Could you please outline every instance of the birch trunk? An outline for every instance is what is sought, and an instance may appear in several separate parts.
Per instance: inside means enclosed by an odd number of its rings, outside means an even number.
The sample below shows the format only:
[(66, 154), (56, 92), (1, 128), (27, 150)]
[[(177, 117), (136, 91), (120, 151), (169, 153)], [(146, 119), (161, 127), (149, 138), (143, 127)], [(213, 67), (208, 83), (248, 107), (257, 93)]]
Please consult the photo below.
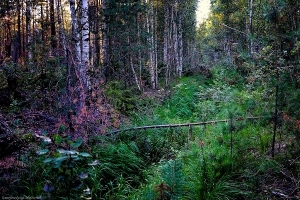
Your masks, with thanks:
[(139, 74), (139, 84), (141, 88), (142, 91), (142, 85), (143, 87), (142, 80), (142, 62), (141, 47), (141, 41), (140, 26), (140, 15), (138, 15), (137, 20), (138, 18), (137, 23), (137, 29), (138, 45), (138, 58)]
[(252, 40), (253, 30), (253, 0), (249, 0), (249, 36), (250, 42), (249, 46), (251, 58), (253, 55), (254, 51), (253, 38)]
[(146, 24), (147, 22), (147, 32), (149, 33), (150, 37), (148, 38), (149, 46), (150, 44), (149, 53), (149, 67), (150, 77), (152, 89), (156, 89), (155, 80), (154, 62), (154, 46), (153, 31), (152, 33), (153, 27), (153, 0), (150, 0), (150, 11), (148, 16), (147, 14)]
[(168, 25), (169, 13), (168, 4), (166, 1), (164, 4), (164, 44), (163, 57), (163, 61), (166, 66), (168, 63), (167, 54), (168, 56)]
[(81, 64), (81, 56), (80, 39), (80, 35), (79, 35), (77, 19), (75, 9), (75, 0), (69, 0), (70, 4), (70, 10), (71, 14), (72, 24), (73, 40), (75, 41), (75, 67), (77, 71), (80, 68)]
[(169, 83), (170, 73), (170, 69), (168, 56), (169, 52), (169, 6), (168, 2), (165, 2), (164, 5), (164, 45), (163, 56), (163, 60), (166, 70), (165, 74), (166, 72), (165, 83), (167, 87)]
[[(128, 52), (129, 56), (129, 64), (133, 74), (135, 82), (139, 90), (140, 92), (141, 90), (141, 88), (139, 84), (138, 78), (136, 72), (134, 68), (133, 60), (131, 52), (130, 51)], [(131, 49), (130, 45), (131, 46), (129, 35), (127, 41), (130, 48), (128, 49)]]
[(153, 28), (154, 40), (154, 55), (155, 59), (154, 61), (155, 65), (154, 63), (155, 71), (155, 84), (157, 89), (158, 87), (158, 53), (157, 36), (157, 23), (156, 25), (157, 21), (157, 4), (156, 6), (154, 18)]
[(85, 87), (84, 89), (85, 84), (83, 81), (83, 79), (81, 67), (82, 67), (81, 62), (81, 49), (80, 36), (78, 28), (78, 24), (77, 19), (75, 7), (75, 0), (69, 0), (70, 6), (71, 17), (72, 23), (73, 39), (75, 42), (75, 69), (76, 75), (79, 80), (80, 84), (79, 85), (79, 94), (80, 98), (79, 105), (80, 108), (84, 108), (85, 106), (85, 99), (86, 101), (85, 94)]
[(176, 20), (175, 21), (177, 13), (177, 12), (176, 8), (173, 7), (177, 5), (173, 5), (172, 20), (173, 38), (172, 36), (173, 42), (173, 50), (174, 66), (176, 71), (176, 75), (179, 76), (179, 62), (178, 55), (179, 57), (178, 50), (178, 34)]
[(178, 47), (179, 53), (178, 74), (180, 78), (182, 76), (183, 62), (183, 38), (182, 21), (182, 13), (183, 12), (179, 11), (178, 18)]
[(90, 78), (89, 73), (89, 50), (90, 52), (89, 45), (89, 30), (88, 11), (88, 0), (82, 0), (82, 6), (81, 4), (82, 13), (81, 24), (82, 28), (81, 35), (82, 46), (81, 61), (80, 74), (84, 87), (85, 91), (91, 90)]

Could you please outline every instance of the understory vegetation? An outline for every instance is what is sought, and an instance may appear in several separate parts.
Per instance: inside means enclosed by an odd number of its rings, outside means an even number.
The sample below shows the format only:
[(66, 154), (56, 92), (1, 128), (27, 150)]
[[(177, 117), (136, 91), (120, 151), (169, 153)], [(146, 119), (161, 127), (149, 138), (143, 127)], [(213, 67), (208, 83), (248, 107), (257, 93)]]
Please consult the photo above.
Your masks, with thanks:
[[(4, 196), (30, 196), (48, 199), (166, 199), (201, 199), (205, 200), (226, 199), (278, 199), (299, 198), (300, 163), (299, 156), (299, 130), (293, 116), (282, 112), (273, 149), (272, 148), (274, 123), (273, 111), (275, 95), (273, 90), (265, 84), (261, 84), (264, 80), (248, 83), (246, 78), (242, 78), (241, 73), (237, 68), (218, 65), (210, 69), (209, 75), (198, 74), (184, 77), (172, 83), (172, 88), (159, 91), (162, 96), (149, 94), (142, 96), (124, 95), (121, 87), (110, 87), (106, 95), (114, 98), (112, 103), (121, 109), (127, 109), (130, 123), (125, 124), (119, 133), (111, 129), (107, 134), (90, 136), (86, 142), (81, 139), (73, 140), (66, 132), (66, 126), (60, 124), (56, 134), (48, 134), (46, 130), (38, 134), (29, 133), (22, 136), (20, 140), (26, 140), (29, 145), (15, 156), (1, 162), (1, 191)], [(295, 102), (295, 94), (284, 98), (291, 104)], [(157, 125), (155, 127), (135, 129), (146, 125)], [(166, 124), (170, 126), (158, 127)]]

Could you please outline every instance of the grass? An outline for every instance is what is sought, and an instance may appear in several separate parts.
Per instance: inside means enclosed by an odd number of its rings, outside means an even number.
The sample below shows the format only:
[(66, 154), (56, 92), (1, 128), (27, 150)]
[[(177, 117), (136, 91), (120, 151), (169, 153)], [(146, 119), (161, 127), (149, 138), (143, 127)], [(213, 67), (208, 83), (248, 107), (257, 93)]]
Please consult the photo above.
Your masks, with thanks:
[[(226, 119), (232, 119), (232, 123), (221, 123), (199, 127), (193, 127), (190, 136), (189, 141), (182, 136), (181, 140), (188, 141), (188, 145), (176, 145), (176, 139), (172, 141), (168, 140), (169, 144), (177, 149), (174, 156), (167, 159), (163, 157), (161, 161), (154, 166), (148, 173), (152, 177), (138, 190), (134, 190), (130, 195), (133, 199), (142, 196), (148, 195), (149, 199), (163, 199), (154, 187), (162, 182), (169, 188), (175, 189), (165, 192), (169, 192), (169, 196), (163, 198), (174, 199), (253, 199), (255, 194), (259, 194), (263, 199), (267, 196), (260, 191), (256, 191), (256, 187), (260, 187), (262, 183), (258, 181), (255, 175), (248, 177), (246, 181), (242, 178), (247, 172), (255, 169), (260, 172), (260, 180), (264, 178), (269, 169), (258, 167), (268, 165), (269, 161), (264, 159), (270, 149), (272, 125), (268, 120), (238, 121), (234, 121), (237, 119), (252, 116), (257, 116), (268, 115), (272, 109), (272, 105), (267, 104), (266, 100), (271, 101), (273, 96), (266, 96), (259, 86), (257, 89), (247, 86), (243, 87), (240, 81), (232, 84), (235, 74), (231, 72), (230, 74), (225, 70), (216, 69), (212, 72), (214, 77), (213, 81), (206, 81), (203, 76), (187, 77), (182, 78), (179, 83), (176, 83), (172, 86), (174, 91), (170, 99), (168, 99), (161, 105), (154, 106), (151, 112), (140, 113), (137, 119), (135, 116), (133, 119), (138, 125), (159, 124), (169, 124)], [(167, 173), (158, 169), (166, 168), (166, 163), (180, 163), (180, 170), (173, 169), (172, 173)], [(176, 177), (181, 177), (178, 181), (177, 188), (172, 187)], [(270, 169), (275, 169), (277, 165), (270, 165)], [(189, 130), (182, 130), (180, 131), (186, 132)], [(169, 170), (170, 165), (167, 165)]]
[[(283, 176), (284, 180), (289, 179), (282, 174), (289, 174), (287, 164), (280, 163), (280, 159), (293, 160), (294, 165), (300, 166), (299, 161), (294, 159), (298, 151), (292, 151), (284, 156), (280, 154), (280, 158), (270, 159), (270, 148), (272, 136), (272, 123), (269, 119), (245, 120), (238, 121), (237, 119), (253, 116), (268, 115), (272, 110), (272, 104), (267, 104), (274, 97), (265, 95), (261, 87), (252, 88), (242, 84), (242, 79), (235, 79), (236, 72), (216, 67), (212, 71), (214, 79), (207, 79), (201, 75), (190, 77), (183, 77), (172, 85), (172, 95), (166, 97), (162, 102), (146, 99), (137, 105), (135, 110), (129, 112), (133, 126), (139, 126), (159, 124), (172, 124), (227, 119), (231, 119), (226, 123), (216, 123), (203, 126), (142, 130), (118, 133), (114, 139), (100, 137), (91, 144), (91, 159), (99, 161), (99, 164), (88, 168), (82, 164), (74, 167), (76, 174), (87, 170), (88, 176), (81, 188), (72, 191), (73, 198), (82, 196), (95, 199), (154, 199), (210, 200), (219, 199), (272, 199), (272, 191), (278, 187), (267, 179), (276, 180), (278, 175)], [(43, 167), (41, 159), (30, 160), (31, 153), (24, 159), (28, 161), (30, 174), (25, 174), (21, 179), (26, 194), (33, 196), (45, 195), (44, 188), (45, 183), (51, 176), (52, 169)], [(120, 89), (111, 92), (119, 98), (123, 96)], [(56, 193), (60, 194), (61, 199), (66, 199), (62, 190), (57, 189)], [(289, 185), (296, 190), (299, 185), (299, 181)], [(128, 109), (123, 100), (120, 108)]]

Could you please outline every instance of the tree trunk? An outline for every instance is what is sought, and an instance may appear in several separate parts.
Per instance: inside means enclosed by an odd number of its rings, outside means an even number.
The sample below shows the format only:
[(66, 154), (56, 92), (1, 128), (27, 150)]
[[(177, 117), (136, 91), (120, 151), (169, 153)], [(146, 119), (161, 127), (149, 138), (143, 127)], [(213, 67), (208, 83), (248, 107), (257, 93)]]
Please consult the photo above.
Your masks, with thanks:
[(45, 29), (44, 26), (44, 14), (43, 9), (43, 5), (41, 2), (40, 6), (41, 16), (40, 24), (41, 22), (41, 35), (42, 39), (40, 40), (45, 41), (44, 34)]
[(69, 0), (70, 6), (71, 17), (72, 21), (72, 25), (73, 39), (75, 42), (75, 61), (74, 66), (75, 64), (75, 69), (76, 75), (80, 83), (79, 88), (79, 94), (80, 98), (79, 105), (80, 108), (84, 108), (85, 106), (85, 89), (84, 76), (82, 76), (83, 74), (81, 62), (81, 49), (80, 36), (78, 28), (77, 18), (75, 8), (75, 0)]
[(154, 63), (155, 73), (155, 84), (157, 89), (158, 87), (158, 50), (157, 39), (158, 41), (157, 36), (157, 3), (155, 7), (156, 8), (155, 11), (153, 27), (154, 41), (154, 60), (155, 58), (154, 62), (155, 64)]
[(54, 10), (54, 0), (49, 0), (50, 8), (50, 25), (51, 41), (52, 51), (56, 49), (57, 45), (56, 36), (55, 19)]
[[(133, 60), (131, 52), (129, 50), (128, 54), (129, 58), (129, 64), (132, 71), (135, 82), (139, 90), (140, 92), (141, 90), (141, 88), (139, 84), (138, 78), (136, 72), (134, 68)], [(129, 35), (127, 40), (128, 44), (130, 50), (131, 49), (131, 45)]]
[(105, 14), (106, 8), (107, 10), (106, 0), (102, 0), (102, 9), (103, 13), (102, 22), (102, 29), (101, 33), (102, 41), (101, 51), (102, 57), (101, 62), (103, 69), (102, 68), (103, 72), (106, 78), (108, 76), (107, 72), (108, 64), (108, 54), (109, 42), (107, 34), (108, 34), (108, 30), (106, 20), (107, 20)]
[(62, 47), (63, 51), (63, 55), (66, 60), (67, 55), (66, 54), (66, 48), (65, 35), (63, 26), (62, 22), (61, 13), (60, 7), (61, 9), (61, 0), (56, 0), (57, 17), (59, 28), (59, 33), (60, 43)]
[(30, 0), (27, 0), (26, 3), (26, 28), (27, 44), (27, 54), (29, 62), (29, 64), (32, 60), (32, 56), (31, 41), (31, 4)]
[(82, 49), (81, 60), (81, 64), (80, 71), (79, 69), (81, 79), (84, 86), (85, 91), (91, 90), (90, 78), (89, 71), (89, 50), (90, 52), (89, 45), (89, 30), (88, 11), (88, 0), (82, 0), (82, 6), (81, 4), (82, 14), (81, 23), (82, 29), (81, 33)]
[(249, 0), (249, 34), (248, 32), (249, 36), (250, 44), (249, 43), (250, 56), (252, 57), (254, 52), (254, 48), (252, 36), (253, 36), (253, 0)]
[(182, 75), (183, 65), (183, 38), (182, 21), (182, 13), (183, 12), (179, 11), (178, 16), (178, 45), (179, 55), (178, 72), (179, 77), (183, 76)]
[[(175, 21), (177, 14), (177, 9), (173, 7), (177, 6), (175, 5), (173, 5), (172, 23), (172, 27), (173, 31), (172, 29), (173, 37), (172, 36), (173, 44), (173, 50), (174, 66), (176, 71), (176, 75), (179, 76), (179, 60), (178, 56), (179, 58), (178, 49), (178, 34), (176, 20)], [(175, 3), (176, 5), (176, 2)]]
[(90, 67), (99, 66), (100, 57), (99, 53), (100, 55), (99, 37), (98, 38), (99, 32), (99, 14), (98, 16), (99, 9), (98, 11), (99, 5), (99, 0), (89, 0), (89, 14), (90, 34)]
[(15, 65), (17, 64), (18, 60), (19, 57), (20, 59), (21, 51), (21, 4), (20, 0), (18, 0), (17, 3), (17, 33), (14, 47), (15, 53), (14, 51), (13, 61)]
[(168, 86), (169, 84), (170, 73), (169, 58), (168, 60), (169, 54), (168, 56), (169, 52), (169, 4), (170, 3), (166, 2), (164, 4), (164, 43), (163, 58), (164, 66), (166, 70), (165, 71), (166, 76), (165, 79), (165, 85)]
[(77, 19), (75, 11), (75, 0), (69, 0), (70, 4), (70, 8), (72, 23), (72, 27), (73, 39), (75, 42), (75, 68), (78, 69), (80, 68), (81, 64), (81, 56), (80, 39), (80, 35), (79, 35)]
[(148, 39), (149, 45), (150, 46), (149, 51), (149, 67), (150, 77), (152, 89), (156, 89), (155, 80), (154, 62), (154, 47), (153, 30), (153, 0), (150, 0), (150, 11), (148, 16), (147, 14), (147, 31), (149, 34), (150, 35)]
[(141, 17), (139, 14), (137, 17), (137, 31), (138, 47), (138, 58), (139, 74), (139, 84), (141, 88), (142, 91), (142, 85), (143, 87), (142, 80), (142, 62), (141, 47), (141, 38), (140, 23)]

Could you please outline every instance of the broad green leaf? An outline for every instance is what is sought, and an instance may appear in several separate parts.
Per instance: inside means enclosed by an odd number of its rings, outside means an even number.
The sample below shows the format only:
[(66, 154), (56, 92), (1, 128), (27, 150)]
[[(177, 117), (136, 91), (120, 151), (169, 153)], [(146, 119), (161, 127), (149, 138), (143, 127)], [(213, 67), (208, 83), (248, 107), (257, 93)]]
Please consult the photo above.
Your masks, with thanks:
[(62, 149), (57, 149), (57, 152), (61, 154), (65, 154), (66, 150)]
[(81, 159), (77, 156), (79, 155), (71, 155), (72, 160), (76, 161), (79, 160)]
[(55, 158), (55, 160), (54, 160), (56, 164), (59, 163), (61, 163), (69, 158), (69, 156), (63, 156), (61, 157)]
[(71, 151), (62, 149), (57, 149), (57, 152), (61, 154), (68, 155), (80, 154), (78, 152), (74, 150), (69, 150)]
[(45, 149), (37, 151), (38, 156), (39, 155), (43, 155), (49, 152), (49, 150), (48, 149)]
[(70, 146), (70, 147), (74, 148), (78, 148), (82, 143), (82, 139), (77, 139), (77, 140), (71, 143)]
[(52, 143), (52, 140), (48, 137), (40, 135), (39, 135), (35, 133), (35, 136), (42, 139), (45, 143)]
[(91, 155), (90, 154), (85, 152), (83, 152), (79, 153), (80, 156), (85, 157), (91, 157)]
[(50, 158), (48, 158), (43, 161), (45, 164), (50, 162), (54, 159)]

